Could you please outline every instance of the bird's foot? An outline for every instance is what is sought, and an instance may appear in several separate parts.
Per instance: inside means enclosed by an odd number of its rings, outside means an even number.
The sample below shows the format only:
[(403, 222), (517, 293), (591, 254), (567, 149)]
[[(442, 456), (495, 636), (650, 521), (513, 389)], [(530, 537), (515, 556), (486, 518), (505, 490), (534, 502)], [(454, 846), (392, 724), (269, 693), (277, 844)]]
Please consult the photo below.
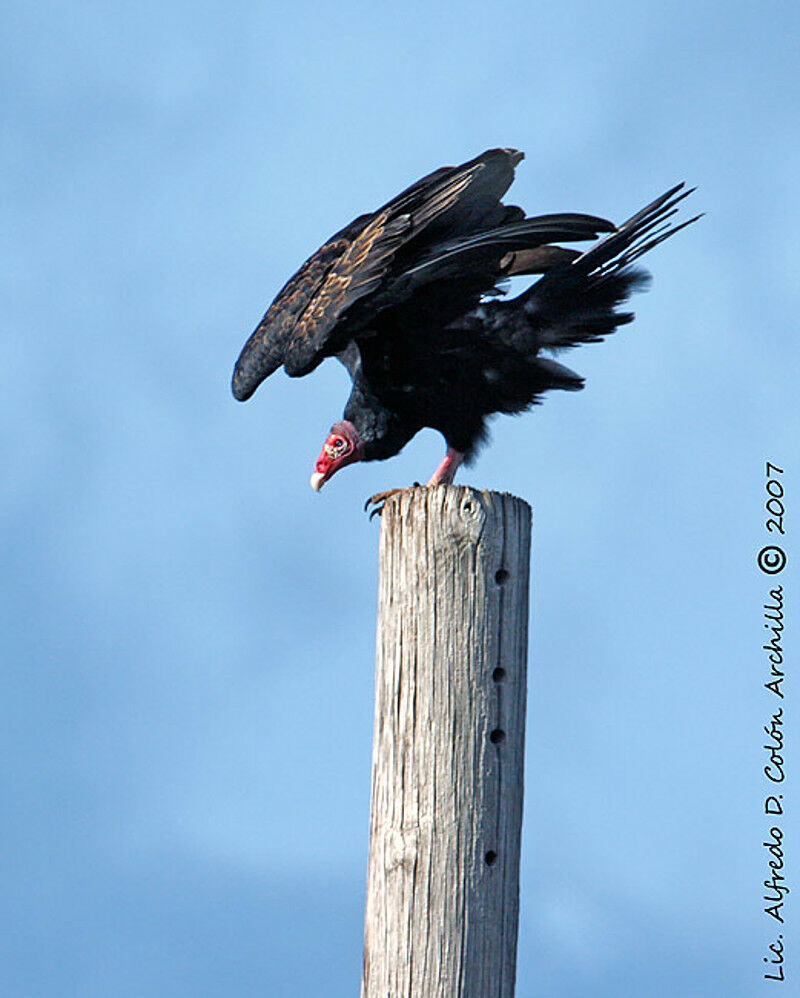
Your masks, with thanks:
[[(374, 516), (382, 514), (386, 500), (393, 495), (402, 492), (407, 491), (407, 488), (394, 488), (383, 492), (377, 493), (368, 498), (364, 505), (364, 510), (369, 512), (369, 520), (371, 521)], [(415, 482), (413, 487), (418, 487), (420, 484)]]

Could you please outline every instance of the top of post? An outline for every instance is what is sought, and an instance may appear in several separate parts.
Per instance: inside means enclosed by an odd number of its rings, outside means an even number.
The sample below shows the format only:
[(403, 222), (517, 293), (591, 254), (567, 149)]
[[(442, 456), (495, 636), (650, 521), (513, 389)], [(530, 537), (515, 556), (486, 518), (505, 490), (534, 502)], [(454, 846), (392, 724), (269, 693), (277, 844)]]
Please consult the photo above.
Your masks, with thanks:
[(466, 522), (483, 523), (488, 516), (503, 510), (522, 518), (530, 525), (532, 510), (526, 501), (510, 493), (477, 489), (470, 486), (446, 484), (431, 486), (414, 486), (397, 492), (386, 500), (382, 513), (383, 523), (398, 517), (402, 519), (412, 515), (437, 515), (447, 517), (456, 517)]
[(502, 549), (521, 544), (527, 549), (530, 542), (532, 512), (527, 502), (510, 494), (448, 484), (432, 486), (418, 486), (397, 492), (387, 499), (382, 512), (381, 542), (383, 547), (391, 546), (390, 538), (395, 538), (398, 544), (421, 543), (437, 548), (455, 545), (459, 547), (498, 546)]

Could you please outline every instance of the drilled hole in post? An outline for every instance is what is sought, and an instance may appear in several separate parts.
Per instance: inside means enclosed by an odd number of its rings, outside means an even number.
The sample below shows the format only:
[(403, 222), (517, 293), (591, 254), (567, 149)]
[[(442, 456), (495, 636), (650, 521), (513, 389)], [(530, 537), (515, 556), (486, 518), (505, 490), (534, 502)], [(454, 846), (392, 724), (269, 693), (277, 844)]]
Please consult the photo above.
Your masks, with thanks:
[(501, 667), (498, 667), (493, 670), (492, 679), (497, 683), (501, 682), (505, 680), (507, 674), (505, 669)]
[(493, 730), (490, 734), (490, 741), (494, 744), (500, 744), (505, 740), (506, 734), (504, 730), (498, 728)]
[(490, 850), (485, 853), (485, 861), (488, 866), (490, 866), (494, 864), (497, 858), (497, 852)]
[(509, 577), (509, 574), (507, 570), (500, 568), (495, 574), (495, 580), (497, 584), (501, 585), (507, 581)]

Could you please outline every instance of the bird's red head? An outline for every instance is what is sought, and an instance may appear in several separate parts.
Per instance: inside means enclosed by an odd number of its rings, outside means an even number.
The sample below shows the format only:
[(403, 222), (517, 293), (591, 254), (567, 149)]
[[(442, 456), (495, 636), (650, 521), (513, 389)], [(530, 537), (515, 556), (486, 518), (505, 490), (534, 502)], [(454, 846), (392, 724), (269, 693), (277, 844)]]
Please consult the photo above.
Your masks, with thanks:
[(363, 446), (355, 426), (350, 422), (345, 420), (334, 424), (324, 444), (316, 463), (310, 482), (311, 486), (315, 491), (319, 491), (327, 480), (341, 468), (351, 463), (361, 460), (363, 456)]

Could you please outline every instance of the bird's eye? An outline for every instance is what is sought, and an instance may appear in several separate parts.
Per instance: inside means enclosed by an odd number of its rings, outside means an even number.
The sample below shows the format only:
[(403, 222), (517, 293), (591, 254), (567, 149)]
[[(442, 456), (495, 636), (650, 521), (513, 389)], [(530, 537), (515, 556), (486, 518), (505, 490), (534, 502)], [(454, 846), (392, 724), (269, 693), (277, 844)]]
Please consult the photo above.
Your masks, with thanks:
[(331, 458), (337, 458), (343, 455), (348, 450), (348, 443), (346, 439), (340, 437), (336, 437), (329, 440), (324, 446), (325, 453)]

